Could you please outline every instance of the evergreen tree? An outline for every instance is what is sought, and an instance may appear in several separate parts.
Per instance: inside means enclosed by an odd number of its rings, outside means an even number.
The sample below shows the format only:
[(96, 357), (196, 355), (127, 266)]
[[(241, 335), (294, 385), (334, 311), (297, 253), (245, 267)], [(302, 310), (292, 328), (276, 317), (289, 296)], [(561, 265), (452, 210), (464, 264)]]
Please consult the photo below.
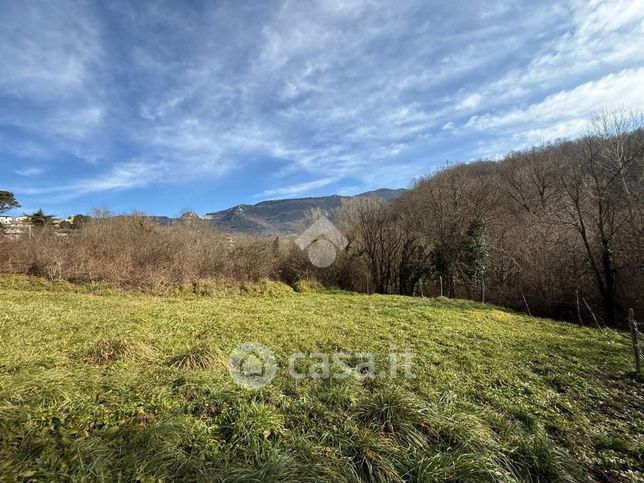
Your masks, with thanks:
[(479, 284), (485, 272), (485, 265), (488, 254), (488, 249), (485, 237), (485, 223), (481, 218), (476, 218), (468, 226), (462, 253), (462, 270), (463, 277), (471, 289)]
[(15, 198), (14, 194), (12, 192), (0, 190), (0, 214), (11, 209), (18, 208), (20, 207), (20, 205)]
[(28, 218), (28, 222), (34, 226), (38, 227), (42, 227), (52, 225), (56, 218), (52, 215), (45, 214), (41, 208), (39, 210), (31, 214), (25, 214)]

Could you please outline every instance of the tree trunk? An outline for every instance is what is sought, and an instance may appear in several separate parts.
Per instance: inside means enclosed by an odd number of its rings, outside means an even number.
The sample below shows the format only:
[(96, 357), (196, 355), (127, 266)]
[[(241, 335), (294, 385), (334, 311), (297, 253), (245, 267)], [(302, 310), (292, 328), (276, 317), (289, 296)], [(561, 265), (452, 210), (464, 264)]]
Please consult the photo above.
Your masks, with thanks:
[(612, 252), (608, 243), (603, 243), (602, 258), (602, 265), (604, 276), (604, 290), (602, 294), (605, 314), (607, 324), (613, 326), (617, 325), (617, 318), (616, 314), (617, 310), (617, 297), (616, 276), (614, 264), (612, 256)]

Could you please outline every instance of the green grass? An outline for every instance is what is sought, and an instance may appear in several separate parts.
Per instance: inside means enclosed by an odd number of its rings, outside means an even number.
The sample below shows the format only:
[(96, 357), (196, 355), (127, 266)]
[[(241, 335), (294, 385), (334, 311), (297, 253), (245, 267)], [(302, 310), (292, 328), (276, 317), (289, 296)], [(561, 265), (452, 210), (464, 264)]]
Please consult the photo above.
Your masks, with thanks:
[[(179, 479), (209, 481), (639, 481), (644, 478), (644, 384), (634, 378), (628, 339), (614, 330), (601, 331), (520, 315), (492, 306), (463, 301), (354, 294), (309, 290), (298, 293), (274, 286), (211, 296), (182, 295), (163, 297), (121, 292), (104, 287), (57, 284), (19, 277), (0, 277), (0, 480), (166, 481)], [(379, 375), (387, 366), (390, 347), (415, 352), (413, 367), (416, 378), (293, 379), (287, 374), (288, 356), (294, 352), (372, 352)], [(279, 366), (274, 381), (260, 390), (250, 390), (235, 385), (227, 370), (227, 356), (243, 342), (259, 342), (273, 349)]]

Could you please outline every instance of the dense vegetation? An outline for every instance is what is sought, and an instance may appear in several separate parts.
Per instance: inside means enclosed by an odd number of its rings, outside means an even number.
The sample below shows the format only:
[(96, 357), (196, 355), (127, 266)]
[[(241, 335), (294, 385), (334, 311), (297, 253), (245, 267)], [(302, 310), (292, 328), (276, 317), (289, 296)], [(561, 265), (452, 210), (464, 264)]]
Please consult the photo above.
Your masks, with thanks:
[[(317, 291), (298, 293), (279, 283), (247, 284), (242, 295), (231, 295), (232, 287), (210, 286), (211, 298), (183, 293), (170, 298), (122, 292), (97, 284), (82, 285), (6, 276), (0, 278), (0, 480), (39, 480), (166, 481), (177, 478), (216, 481), (641, 481), (644, 476), (644, 388), (634, 380), (628, 340), (615, 330), (597, 330), (528, 317), (475, 302)], [(415, 379), (293, 379), (286, 373), (286, 359), (293, 352), (372, 352), (379, 372), (392, 346), (413, 350)], [(279, 368), (275, 379), (263, 389), (250, 391), (235, 385), (227, 372), (227, 357), (235, 346), (251, 340), (264, 343), (275, 352)]]
[(487, 300), (524, 311), (591, 324), (598, 320), (610, 325), (624, 323), (626, 309), (633, 306), (638, 314), (644, 313), (644, 136), (640, 118), (622, 113), (604, 113), (593, 121), (591, 134), (578, 140), (555, 142), (523, 152), (512, 153), (497, 162), (479, 162), (447, 168), (418, 182), (413, 190), (392, 205), (373, 200), (353, 200), (345, 208), (343, 229), (353, 241), (353, 253), (364, 257), (366, 270), (370, 275), (368, 289), (382, 293), (439, 293), (441, 280), (444, 295)]

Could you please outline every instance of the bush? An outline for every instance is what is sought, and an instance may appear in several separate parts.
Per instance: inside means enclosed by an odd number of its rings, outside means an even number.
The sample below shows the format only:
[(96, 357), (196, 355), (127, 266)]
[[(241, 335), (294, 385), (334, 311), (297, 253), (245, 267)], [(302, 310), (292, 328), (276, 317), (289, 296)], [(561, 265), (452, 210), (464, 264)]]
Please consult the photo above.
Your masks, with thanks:
[(271, 240), (225, 235), (204, 224), (176, 224), (168, 226), (158, 224), (147, 217), (138, 215), (93, 219), (78, 230), (63, 231), (48, 227), (32, 230), (32, 236), (14, 239), (7, 237), (0, 237), (0, 272), (19, 273), (40, 276), (50, 280), (65, 280), (78, 283), (106, 282), (112, 286), (164, 294), (172, 290), (210, 296), (226, 284), (239, 286), (241, 282), (256, 282), (277, 277), (277, 261)]

